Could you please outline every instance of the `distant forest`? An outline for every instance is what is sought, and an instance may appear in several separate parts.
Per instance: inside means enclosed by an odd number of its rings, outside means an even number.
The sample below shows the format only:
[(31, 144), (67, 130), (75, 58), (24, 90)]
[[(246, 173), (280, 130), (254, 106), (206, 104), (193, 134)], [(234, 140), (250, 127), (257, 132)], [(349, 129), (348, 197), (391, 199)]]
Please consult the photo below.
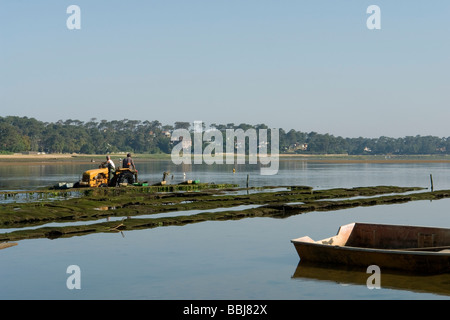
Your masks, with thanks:
[[(153, 121), (129, 120), (130, 119), (107, 121), (94, 118), (87, 122), (71, 119), (54, 122), (43, 122), (33, 118), (12, 116), (0, 117), (0, 153), (40, 152), (53, 153), (105, 154), (119, 152), (148, 153), (170, 153), (173, 146), (171, 139), (171, 134), (174, 129), (182, 128), (193, 130), (192, 122), (176, 122), (172, 125), (164, 125), (157, 120)], [(288, 131), (280, 129), (279, 134), (280, 153), (315, 154), (338, 154), (361, 155), (367, 154), (386, 155), (450, 154), (450, 137), (422, 136), (408, 136), (401, 138), (393, 138), (382, 136), (378, 138), (347, 138), (314, 132), (303, 132), (292, 129)], [(226, 129), (268, 129), (268, 125), (262, 124), (252, 125), (243, 123), (238, 125), (229, 122), (228, 124), (212, 124), (211, 127), (225, 132)]]

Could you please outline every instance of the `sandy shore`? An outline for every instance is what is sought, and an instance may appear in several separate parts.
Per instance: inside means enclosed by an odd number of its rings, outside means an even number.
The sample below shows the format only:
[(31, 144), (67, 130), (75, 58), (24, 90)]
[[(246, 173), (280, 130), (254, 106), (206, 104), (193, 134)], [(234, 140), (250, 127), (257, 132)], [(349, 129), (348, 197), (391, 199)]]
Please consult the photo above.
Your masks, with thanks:
[[(450, 156), (442, 155), (419, 155), (409, 156), (405, 155), (401, 156), (386, 156), (380, 155), (354, 156), (334, 154), (325, 155), (285, 154), (281, 154), (278, 161), (290, 161), (295, 160), (313, 162), (336, 163), (445, 163), (450, 162)], [(34, 163), (39, 163), (52, 164), (74, 162), (81, 163), (105, 161), (105, 155), (75, 154), (25, 154), (17, 153), (15, 154), (0, 154), (0, 165), (12, 165)], [(171, 160), (170, 155), (137, 154), (133, 156), (136, 161), (155, 160)], [(122, 158), (127, 155), (120, 153), (118, 154), (111, 154), (111, 158)]]
[(10, 154), (6, 155), (4, 154), (0, 154), (0, 166), (9, 165), (19, 165), (42, 164), (61, 164), (74, 162), (79, 163), (87, 163), (92, 162), (93, 159), (96, 162), (103, 161), (104, 156), (95, 155), (65, 154)]
[(25, 159), (23, 160), (31, 159), (35, 160), (36, 159), (48, 160), (49, 159), (66, 159), (75, 157), (71, 154), (6, 154), (0, 154), (0, 159), (12, 159), (10, 160), (19, 159)]
[[(19, 165), (42, 164), (49, 164), (90, 163), (94, 162), (99, 163), (106, 160), (106, 155), (76, 154), (26, 154), (17, 153), (13, 154), (0, 154), (0, 166), (9, 165)], [(146, 154), (142, 154), (138, 155), (133, 155), (134, 160), (137, 162), (155, 160), (171, 160), (170, 155)], [(110, 154), (111, 158), (115, 161), (120, 158), (125, 158), (127, 153), (118, 153), (116, 154)]]

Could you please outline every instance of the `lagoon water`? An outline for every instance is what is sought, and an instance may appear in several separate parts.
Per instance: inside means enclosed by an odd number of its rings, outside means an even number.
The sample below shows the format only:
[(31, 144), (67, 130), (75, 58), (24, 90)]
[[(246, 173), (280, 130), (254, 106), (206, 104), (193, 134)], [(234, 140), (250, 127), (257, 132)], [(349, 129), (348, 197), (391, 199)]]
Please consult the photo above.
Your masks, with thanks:
[[(299, 258), (290, 240), (305, 235), (317, 240), (335, 235), (339, 226), (353, 222), (366, 222), (450, 227), (450, 198), (436, 201), (421, 201), (398, 204), (301, 214), (282, 219), (266, 218), (251, 218), (229, 221), (214, 221), (118, 233), (109, 233), (57, 239), (22, 240), (15, 246), (0, 251), (0, 299), (277, 299), (448, 299), (450, 295), (450, 275), (430, 277), (381, 273), (381, 289), (369, 289), (365, 283), (370, 275), (363, 270), (330, 270), (299, 265)], [(212, 166), (204, 165), (176, 166), (169, 161), (151, 161), (137, 163), (141, 180), (155, 182), (161, 179), (163, 171), (171, 171), (174, 183), (181, 181), (185, 172), (187, 179), (198, 179), (203, 182), (234, 183), (245, 186), (248, 174), (250, 186), (276, 186), (307, 185), (317, 189), (385, 185), (429, 187), (432, 173), (435, 189), (450, 189), (450, 163), (325, 163), (294, 160), (282, 160), (277, 176), (260, 176), (258, 166), (238, 165), (234, 174), (232, 165)], [(96, 167), (95, 164), (71, 164), (25, 165), (0, 166), (0, 190), (35, 189), (61, 182), (77, 182), (82, 171)], [(70, 275), (66, 272), (69, 265), (78, 265), (81, 271), (81, 289), (69, 290), (65, 284)]]

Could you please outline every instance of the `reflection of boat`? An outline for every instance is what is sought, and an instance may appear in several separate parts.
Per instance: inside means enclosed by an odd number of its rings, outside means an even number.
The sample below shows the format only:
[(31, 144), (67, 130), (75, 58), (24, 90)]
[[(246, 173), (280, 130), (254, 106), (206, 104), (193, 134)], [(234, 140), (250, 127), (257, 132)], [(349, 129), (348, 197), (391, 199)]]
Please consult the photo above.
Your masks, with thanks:
[(2, 242), (1, 244), (0, 242), (0, 249), (3, 249), (17, 245), (17, 243), (6, 242)]
[(291, 240), (295, 247), (302, 261), (359, 266), (377, 265), (381, 269), (397, 269), (420, 273), (441, 273), (450, 272), (450, 229), (426, 227), (354, 223), (340, 227), (337, 235), (323, 240), (315, 241), (308, 236)]
[[(380, 284), (382, 288), (387, 288), (399, 290), (405, 290), (415, 292), (430, 293), (444, 295), (450, 295), (450, 274), (424, 275), (419, 275), (401, 272), (385, 272), (381, 271)], [(320, 264), (310, 263), (301, 261), (298, 265), (292, 278), (295, 279), (317, 280), (324, 281), (330, 281), (345, 285), (349, 284), (354, 285), (367, 285), (367, 281), (371, 274), (366, 272), (366, 269), (362, 267), (334, 266), (332, 267)]]

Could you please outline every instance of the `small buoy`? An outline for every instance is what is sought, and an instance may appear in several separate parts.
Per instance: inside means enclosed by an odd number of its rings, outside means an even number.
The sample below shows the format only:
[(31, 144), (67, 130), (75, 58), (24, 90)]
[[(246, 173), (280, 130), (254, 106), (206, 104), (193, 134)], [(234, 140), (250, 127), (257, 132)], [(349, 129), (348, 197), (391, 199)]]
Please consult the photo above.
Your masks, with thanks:
[(236, 170), (234, 169), (236, 168), (233, 168), (233, 172), (234, 174)]

